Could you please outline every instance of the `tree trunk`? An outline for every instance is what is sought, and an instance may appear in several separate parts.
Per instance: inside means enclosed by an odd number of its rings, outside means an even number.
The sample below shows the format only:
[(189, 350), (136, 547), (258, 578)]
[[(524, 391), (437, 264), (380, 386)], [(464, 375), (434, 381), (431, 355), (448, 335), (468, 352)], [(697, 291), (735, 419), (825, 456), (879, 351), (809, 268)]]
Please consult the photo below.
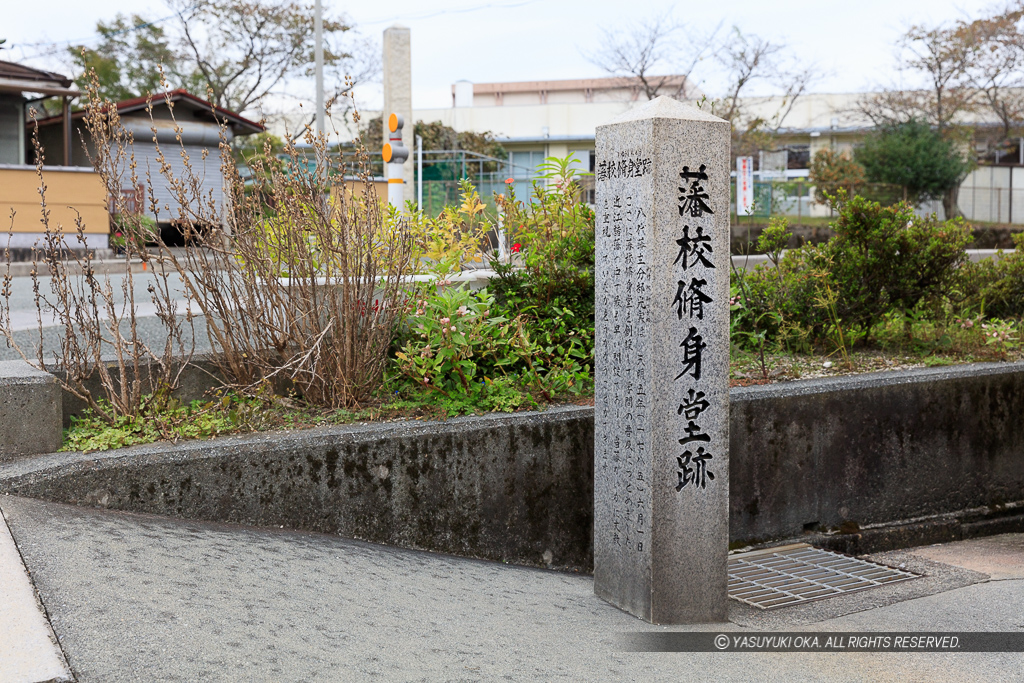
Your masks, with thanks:
[(946, 221), (955, 217), (962, 216), (958, 206), (959, 184), (947, 190), (943, 195), (942, 202)]

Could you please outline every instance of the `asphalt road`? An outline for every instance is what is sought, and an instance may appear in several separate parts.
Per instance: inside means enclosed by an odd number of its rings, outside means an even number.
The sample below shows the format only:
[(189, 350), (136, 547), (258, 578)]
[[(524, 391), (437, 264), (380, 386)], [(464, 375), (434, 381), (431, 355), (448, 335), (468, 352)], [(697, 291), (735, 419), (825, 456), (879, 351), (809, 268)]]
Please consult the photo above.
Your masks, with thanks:
[[(50, 277), (39, 277), (39, 298), (42, 305), (38, 307), (32, 277), (18, 277), (11, 280), (11, 295), (8, 301), (0, 300), (0, 307), (9, 306), (11, 323), (16, 343), (32, 358), (37, 357), (41, 340), (46, 362), (52, 362), (53, 354), (60, 349), (64, 328), (59, 323), (49, 305), (56, 300), (53, 290), (53, 283)], [(100, 275), (99, 279), (111, 294), (117, 311), (121, 314), (126, 310), (125, 301), (134, 301), (137, 319), (136, 328), (140, 339), (151, 348), (162, 349), (167, 336), (164, 326), (155, 316), (156, 308), (148, 288), (157, 282), (157, 276), (149, 272), (132, 274), (130, 283), (124, 274)], [(172, 274), (167, 277), (173, 298), (184, 314), (186, 303), (179, 276)], [(196, 319), (194, 338), (197, 352), (209, 351), (210, 346), (201, 317)], [(14, 360), (22, 356), (4, 340), (0, 344), (0, 360)], [(82, 288), (83, 277), (71, 277), (72, 286)], [(122, 335), (130, 332), (129, 322), (121, 325)], [(132, 297), (126, 296), (130, 290)]]

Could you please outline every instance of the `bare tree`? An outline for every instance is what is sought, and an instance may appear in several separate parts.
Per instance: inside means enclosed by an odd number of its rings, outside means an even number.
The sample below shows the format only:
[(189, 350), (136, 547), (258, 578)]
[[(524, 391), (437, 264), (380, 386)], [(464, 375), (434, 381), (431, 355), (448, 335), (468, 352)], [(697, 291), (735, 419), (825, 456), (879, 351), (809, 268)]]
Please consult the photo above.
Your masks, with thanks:
[[(733, 123), (733, 155), (751, 154), (759, 149), (769, 148), (774, 145), (774, 136), (778, 134), (799, 98), (806, 94), (809, 88), (820, 75), (815, 67), (800, 66), (787, 53), (785, 46), (753, 34), (745, 34), (735, 26), (729, 38), (714, 57), (722, 72), (721, 79), (727, 85), (721, 96), (712, 102), (712, 113)], [(771, 113), (753, 113), (753, 101), (748, 95), (751, 86), (758, 83), (767, 83), (776, 94), (763, 99), (759, 103), (770, 102), (776, 109)]]
[[(692, 98), (696, 89), (691, 82), (692, 72), (709, 51), (716, 31), (706, 35), (676, 23), (667, 12), (622, 28), (604, 28), (601, 49), (584, 56), (592, 63), (611, 75), (622, 79), (623, 83), (637, 87), (648, 100), (664, 95), (683, 100)], [(686, 33), (686, 38), (681, 40), (679, 35)], [(654, 75), (661, 71), (666, 75)], [(680, 55), (687, 55), (681, 60)]]
[[(295, 0), (165, 0), (177, 13), (184, 52), (190, 56), (196, 70), (213, 94), (214, 104), (240, 112), (248, 109), (292, 76), (308, 75), (313, 61), (313, 8)], [(335, 85), (328, 97), (339, 98), (350, 91), (352, 83), (361, 81), (376, 73), (378, 62), (371, 58), (365, 42), (349, 40), (352, 27), (343, 17), (324, 18), (325, 64), (330, 71), (327, 80)], [(344, 75), (353, 76), (348, 83)]]
[[(984, 83), (984, 73), (994, 76), (993, 95), (1004, 81), (1002, 75), (990, 73), (992, 69), (998, 70), (1000, 59), (996, 56), (985, 56), (984, 51), (993, 44), (986, 36), (992, 27), (961, 22), (954, 25), (925, 26), (916, 24), (906, 31), (897, 44), (898, 70), (917, 77), (920, 88), (890, 87), (862, 98), (857, 106), (860, 112), (877, 126), (899, 124), (914, 120), (926, 122), (945, 137), (966, 147), (974, 133), (973, 127), (964, 123), (964, 115), (978, 110), (983, 104), (984, 89), (978, 87), (979, 82)], [(946, 217), (959, 215), (958, 200), (959, 186), (948, 189), (942, 201)], [(979, 71), (979, 66), (988, 61), (994, 63)]]
[(1005, 140), (1018, 130), (1024, 118), (1024, 37), (1021, 24), (1024, 19), (1024, 3), (1016, 2), (1006, 8), (1002, 13), (970, 22), (962, 22), (958, 29), (963, 41), (972, 43), (978, 47), (975, 58), (967, 70), (971, 85), (975, 89), (984, 106), (997, 117), (1001, 125), (998, 135), (999, 141)]
[(783, 47), (754, 35), (744, 35), (737, 26), (732, 28), (733, 40), (726, 41), (722, 48), (716, 55), (716, 60), (728, 75), (728, 88), (721, 97), (716, 100), (715, 114), (734, 123), (740, 118), (742, 110), (741, 96), (751, 83), (768, 77), (774, 66), (773, 60)]
[(926, 121), (944, 134), (953, 126), (961, 115), (976, 109), (978, 91), (972, 86), (970, 72), (978, 57), (979, 45), (970, 33), (959, 26), (940, 26), (936, 27), (912, 26), (897, 43), (898, 68), (902, 73), (910, 72), (921, 78), (921, 88), (911, 89), (891, 87), (863, 98), (858, 106), (860, 111), (876, 125), (905, 122), (913, 118)]
[[(735, 154), (773, 146), (772, 138), (779, 132), (798, 99), (805, 94), (819, 74), (814, 67), (799, 66), (788, 55), (784, 45), (733, 28), (726, 40), (719, 40), (720, 26), (708, 34), (678, 24), (667, 14), (661, 14), (620, 29), (605, 29), (601, 49), (589, 55), (588, 59), (608, 73), (634, 85), (650, 100), (662, 94), (681, 99), (693, 99), (696, 92), (694, 73), (703, 64), (717, 64), (720, 96), (710, 100), (710, 111), (733, 123), (733, 150)], [(769, 115), (752, 113), (748, 94), (751, 84), (766, 82), (778, 93), (770, 98), (777, 109)], [(657, 76), (653, 74), (675, 71), (676, 76)], [(716, 49), (709, 60), (713, 44)]]

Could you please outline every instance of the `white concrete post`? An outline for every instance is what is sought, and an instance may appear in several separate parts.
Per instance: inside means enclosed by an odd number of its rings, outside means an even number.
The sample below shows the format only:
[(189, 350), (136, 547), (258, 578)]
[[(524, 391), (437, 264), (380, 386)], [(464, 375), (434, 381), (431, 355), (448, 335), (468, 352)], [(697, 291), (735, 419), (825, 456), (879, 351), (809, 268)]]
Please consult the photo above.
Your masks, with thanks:
[(389, 204), (395, 206), (400, 210), (404, 210), (404, 162), (408, 159), (409, 149), (403, 145), (402, 132), (404, 120), (400, 114), (391, 113), (387, 120), (388, 136), (388, 142), (384, 144), (382, 152), (383, 159), (387, 166), (388, 196)]

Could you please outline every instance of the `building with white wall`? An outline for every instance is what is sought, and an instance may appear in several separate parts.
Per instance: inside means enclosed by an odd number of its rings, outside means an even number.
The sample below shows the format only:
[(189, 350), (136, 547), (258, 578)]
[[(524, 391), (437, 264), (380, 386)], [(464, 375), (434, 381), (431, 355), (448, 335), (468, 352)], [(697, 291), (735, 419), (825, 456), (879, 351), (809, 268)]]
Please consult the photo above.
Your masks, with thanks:
[[(596, 127), (647, 99), (642, 87), (635, 79), (604, 78), (493, 83), (456, 82), (452, 87), (452, 107), (413, 109), (412, 121), (441, 122), (457, 131), (490, 132), (509, 152), (509, 175), (515, 177), (517, 194), (521, 196), (545, 157), (574, 157), (580, 170), (593, 170)], [(784, 151), (786, 174), (790, 178), (806, 176), (811, 158), (821, 149), (851, 151), (874, 126), (859, 105), (871, 93), (815, 93), (802, 95), (794, 103), (780, 96), (742, 98), (741, 105), (745, 118), (759, 118), (776, 134), (774, 141), (777, 151)], [(961, 202), (961, 208), (970, 219), (1024, 222), (1024, 184), (1006, 172), (986, 172), (986, 165), (968, 177), (962, 192), (970, 191), (970, 199)], [(1024, 168), (1024, 144), (1005, 152), (989, 150), (983, 136), (976, 141), (978, 156), (988, 155), (984, 163)], [(703, 93), (681, 76), (667, 76), (660, 82), (661, 92), (676, 95), (684, 92), (689, 102), (702, 101)], [(997, 125), (982, 112), (965, 116), (962, 122), (980, 130)], [(335, 125), (346, 141), (355, 135), (351, 125), (338, 120)], [(808, 214), (820, 213), (826, 210), (806, 197), (802, 205)], [(935, 201), (922, 209), (941, 212), (941, 203)], [(705, 99), (702, 105), (714, 111), (716, 103)], [(363, 112), (364, 121), (375, 117), (378, 112)]]
[[(641, 85), (634, 79), (614, 78), (494, 83), (470, 83), (462, 80), (452, 85), (452, 107), (437, 109), (414, 109), (414, 119), (425, 121), (440, 121), (458, 131), (492, 132), (509, 152), (513, 178), (525, 178), (547, 156), (574, 156), (583, 170), (591, 170), (596, 127), (645, 100)], [(702, 93), (682, 76), (667, 76), (657, 80), (663, 92), (684, 93), (690, 97), (700, 97)]]

